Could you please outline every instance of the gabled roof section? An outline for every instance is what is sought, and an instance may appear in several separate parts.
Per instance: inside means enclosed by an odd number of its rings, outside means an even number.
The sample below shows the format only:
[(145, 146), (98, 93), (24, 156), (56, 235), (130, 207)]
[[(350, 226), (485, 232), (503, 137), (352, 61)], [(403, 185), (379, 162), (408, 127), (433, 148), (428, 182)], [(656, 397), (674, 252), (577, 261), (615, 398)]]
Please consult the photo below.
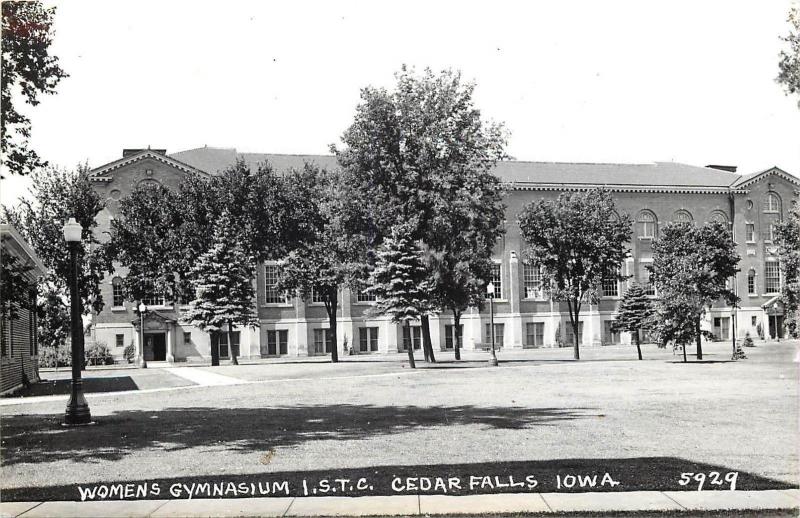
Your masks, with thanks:
[(203, 170), (199, 169), (165, 154), (161, 153), (156, 150), (147, 149), (132, 155), (127, 156), (94, 169), (90, 171), (87, 177), (90, 181), (97, 181), (99, 182), (111, 180), (109, 174), (120, 168), (145, 159), (152, 159), (163, 163), (187, 173), (206, 174)]
[(741, 177), (738, 181), (730, 186), (737, 189), (743, 189), (759, 181), (766, 176), (773, 175), (777, 176), (795, 185), (800, 186), (800, 179), (776, 166), (774, 166), (765, 170)]
[(322, 168), (331, 169), (339, 167), (335, 157), (331, 155), (293, 154), (241, 153), (234, 148), (218, 148), (205, 146), (205, 147), (178, 152), (168, 156), (211, 174), (216, 174), (235, 164), (237, 160), (242, 160), (251, 170), (255, 170), (261, 164), (268, 161), (276, 171), (281, 173), (293, 168), (302, 169), (306, 163), (313, 163)]

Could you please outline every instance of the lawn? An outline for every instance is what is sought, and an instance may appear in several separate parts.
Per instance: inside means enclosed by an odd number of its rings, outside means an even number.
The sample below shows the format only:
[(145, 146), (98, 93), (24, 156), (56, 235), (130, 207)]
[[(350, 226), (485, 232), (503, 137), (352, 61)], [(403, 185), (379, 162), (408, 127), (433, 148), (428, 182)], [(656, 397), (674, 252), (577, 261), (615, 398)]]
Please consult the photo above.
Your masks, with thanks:
[(253, 382), (245, 385), (177, 389), (166, 392), (102, 396), (89, 399), (97, 426), (68, 429), (60, 427), (65, 401), (29, 403), (2, 407), (2, 489), (183, 477), (211, 477), (311, 471), (336, 473), (373, 467), (379, 472), (400, 472), (405, 465), (413, 472), (423, 466), (448, 465), (467, 474), (475, 464), (484, 463), (482, 469), (504, 469), (525, 463), (551, 470), (570, 459), (591, 464), (596, 458), (624, 472), (631, 462), (654, 473), (676, 461), (723, 467), (796, 485), (798, 455), (797, 342), (781, 342), (747, 349), (748, 360), (729, 363), (729, 344), (708, 344), (709, 363), (682, 364), (670, 353), (647, 347), (644, 362), (635, 361), (632, 349), (585, 349), (586, 361), (570, 362), (568, 350), (500, 354), (507, 362), (496, 368), (486, 367), (482, 356), (473, 353), (462, 367), (448, 360), (438, 368), (410, 370), (401, 361), (348, 361), (339, 365), (304, 363), (223, 366), (213, 371)]

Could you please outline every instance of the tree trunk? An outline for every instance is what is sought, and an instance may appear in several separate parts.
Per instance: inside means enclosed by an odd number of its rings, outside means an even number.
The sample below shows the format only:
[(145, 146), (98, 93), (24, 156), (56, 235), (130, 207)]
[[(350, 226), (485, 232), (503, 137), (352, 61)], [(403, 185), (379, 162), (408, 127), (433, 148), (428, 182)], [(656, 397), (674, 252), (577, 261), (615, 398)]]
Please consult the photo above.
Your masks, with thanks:
[(332, 341), (331, 348), (331, 362), (336, 364), (339, 360), (338, 353), (337, 330), (337, 323), (336, 319), (337, 307), (337, 294), (334, 290), (333, 294), (330, 298), (330, 303), (327, 307), (328, 311), (329, 323), (330, 332), (332, 336), (331, 341)]
[(455, 360), (460, 360), (461, 358), (460, 352), (461, 346), (461, 341), (460, 322), (461, 312), (453, 310), (454, 318), (454, 331), (455, 335), (454, 348)]
[(643, 360), (641, 351), (640, 342), (639, 329), (635, 329), (635, 339), (637, 350), (638, 356), (638, 360)]
[(415, 369), (415, 362), (413, 350), (413, 340), (411, 336), (410, 328), (410, 324), (409, 320), (406, 320), (406, 326), (408, 330), (409, 340), (407, 347), (410, 368)]
[(432, 346), (430, 330), (430, 325), (429, 318), (426, 314), (421, 317), (422, 336), (423, 340), (423, 346), (425, 350), (426, 356), (426, 361), (430, 361), (432, 363), (436, 363), (434, 352)]
[(702, 338), (701, 331), (700, 319), (698, 318), (695, 324), (696, 335), (697, 357), (698, 361), (703, 359), (702, 354), (702, 346), (701, 342)]
[[(568, 300), (568, 308), (570, 319), (570, 323), (572, 327), (573, 331), (574, 359), (579, 360), (580, 359), (579, 340), (579, 322), (578, 318), (579, 310), (580, 309), (577, 303), (573, 306), (572, 301)], [(573, 314), (573, 307), (575, 308), (574, 315)]]
[(231, 357), (231, 365), (239, 365), (236, 352), (233, 346), (232, 337), (232, 330), (233, 324), (229, 319), (228, 323), (227, 340), (228, 338), (229, 353)]
[[(210, 336), (212, 344), (211, 351), (211, 366), (219, 366), (219, 331), (212, 331)], [(213, 340), (214, 337), (216, 337), (216, 347), (214, 347)], [(143, 349), (142, 349), (141, 353), (144, 354)]]
[(686, 344), (684, 344), (682, 345), (683, 353), (683, 358), (685, 364), (687, 361)]

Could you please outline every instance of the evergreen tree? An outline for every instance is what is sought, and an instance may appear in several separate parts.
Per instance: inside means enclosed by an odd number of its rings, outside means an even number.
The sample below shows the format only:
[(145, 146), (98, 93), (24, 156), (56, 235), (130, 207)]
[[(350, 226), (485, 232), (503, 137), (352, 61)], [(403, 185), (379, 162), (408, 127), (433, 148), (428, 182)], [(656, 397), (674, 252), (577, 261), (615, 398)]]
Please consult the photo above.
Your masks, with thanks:
[[(368, 291), (376, 294), (378, 301), (373, 313), (380, 315), (390, 315), (393, 322), (410, 324), (410, 320), (418, 320), (431, 309), (430, 301), (431, 297), (427, 281), (427, 272), (422, 261), (422, 250), (409, 236), (409, 228), (405, 226), (397, 226), (392, 229), (391, 236), (386, 238), (378, 250), (374, 268), (370, 275), (370, 286)], [(409, 343), (407, 348), (411, 368), (416, 368), (413, 353), (413, 344)]]
[[(215, 226), (213, 247), (200, 257), (190, 273), (189, 279), (194, 291), (194, 297), (184, 315), (184, 320), (212, 334), (219, 334), (223, 327), (227, 326), (228, 342), (232, 364), (238, 364), (237, 355), (232, 342), (232, 329), (234, 325), (254, 327), (258, 325), (257, 317), (253, 311), (254, 300), (252, 260), (245, 254), (244, 249), (236, 234), (231, 229), (231, 217), (224, 211)], [(212, 365), (218, 364), (217, 352), (212, 347)]]
[(618, 331), (626, 331), (630, 333), (634, 339), (637, 349), (638, 359), (643, 360), (642, 356), (640, 342), (640, 330), (645, 329), (649, 325), (654, 313), (654, 309), (651, 301), (647, 296), (645, 291), (639, 283), (632, 283), (626, 292), (621, 302), (618, 310), (618, 314), (613, 324), (613, 328)]

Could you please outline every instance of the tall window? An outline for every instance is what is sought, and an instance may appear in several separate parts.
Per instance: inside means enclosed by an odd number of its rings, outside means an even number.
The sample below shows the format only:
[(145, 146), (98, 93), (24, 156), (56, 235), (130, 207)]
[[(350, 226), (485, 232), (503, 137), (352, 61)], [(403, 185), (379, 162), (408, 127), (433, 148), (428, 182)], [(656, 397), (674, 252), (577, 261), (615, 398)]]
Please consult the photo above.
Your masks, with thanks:
[[(499, 323), (494, 324), (495, 342), (496, 347), (503, 345), (504, 333), (504, 324)], [(490, 345), (492, 340), (491, 331), (491, 324), (487, 323), (485, 326), (485, 344)]]
[(501, 270), (501, 265), (498, 263), (492, 263), (492, 276), (491, 281), (494, 287), (494, 299), (503, 299), (502, 283)]
[(770, 223), (769, 228), (769, 241), (774, 243), (775, 239), (775, 233), (776, 227), (775, 223)]
[(754, 223), (746, 223), (745, 227), (746, 237), (746, 241), (749, 242), (755, 242), (755, 227)]
[(612, 275), (604, 277), (602, 281), (602, 293), (604, 297), (619, 297), (619, 283), (617, 277), (618, 273), (618, 269), (613, 272)]
[[(445, 349), (450, 350), (454, 349), (454, 346), (456, 342), (456, 338), (455, 334), (456, 330), (455, 325), (449, 324), (445, 326)], [(459, 324), (459, 333), (463, 340), (463, 324)]]
[[(219, 358), (228, 358), (230, 355), (230, 350), (228, 342), (228, 334), (225, 330), (220, 332), (216, 333), (219, 350)], [(232, 331), (231, 333), (232, 348), (234, 353), (237, 357), (239, 356), (240, 338), (240, 331)]]
[(330, 329), (314, 329), (314, 350), (316, 354), (330, 353), (332, 350), (333, 336)]
[(124, 347), (124, 335), (122, 334), (116, 334), (115, 337), (115, 347), (119, 348)]
[(363, 327), (359, 329), (359, 352), (374, 352), (378, 351), (378, 327)]
[(403, 337), (402, 350), (407, 352), (409, 345), (413, 345), (414, 350), (420, 349), (421, 343), (421, 326), (407, 326), (403, 325)]
[(112, 306), (117, 307), (122, 307), (124, 304), (123, 279), (119, 277), (114, 277), (112, 280)]
[(155, 293), (155, 289), (152, 283), (148, 283), (149, 288), (148, 289), (149, 294), (143, 298), (142, 302), (148, 306), (164, 306), (166, 303), (166, 296), (164, 293), (160, 294)]
[(532, 323), (526, 323), (526, 346), (531, 347), (540, 347), (544, 345), (544, 322), (534, 322)]
[(642, 211), (639, 215), (638, 221), (639, 225), (639, 236), (643, 238), (656, 238), (656, 227), (657, 221), (655, 215), (649, 211)]
[(523, 265), (523, 281), (525, 293), (525, 298), (540, 300), (544, 298), (544, 294), (541, 271), (540, 267), (525, 262)]
[(690, 223), (694, 220), (691, 215), (688, 211), (682, 209), (675, 212), (674, 217), (674, 221), (680, 223)]
[(604, 320), (604, 335), (603, 344), (607, 345), (620, 344), (620, 335), (619, 331), (614, 328), (614, 321), (610, 320)]
[[(572, 325), (572, 323), (568, 320), (565, 327), (566, 331), (566, 340), (568, 345), (574, 343), (574, 331)], [(583, 342), (583, 334), (584, 322), (580, 321), (578, 323), (578, 342), (582, 344)]]
[(266, 349), (262, 344), (261, 355), (264, 356), (269, 356), (284, 355), (288, 353), (288, 330), (267, 330), (267, 338)]
[(765, 264), (764, 286), (765, 292), (771, 294), (780, 292), (780, 278), (779, 263), (776, 261), (767, 261)]
[(275, 264), (267, 264), (265, 267), (265, 303), (286, 303), (287, 299), (286, 294), (278, 290), (278, 285), (280, 278), (280, 273), (279, 266)]
[(752, 295), (756, 293), (756, 289), (755, 270), (749, 269), (747, 277), (747, 286), (748, 294)]
[(323, 295), (321, 291), (315, 288), (312, 288), (312, 294), (311, 299), (312, 303), (324, 303), (325, 301)]
[(781, 208), (780, 203), (780, 199), (776, 193), (770, 192), (766, 194), (764, 202), (764, 212), (780, 212)]

